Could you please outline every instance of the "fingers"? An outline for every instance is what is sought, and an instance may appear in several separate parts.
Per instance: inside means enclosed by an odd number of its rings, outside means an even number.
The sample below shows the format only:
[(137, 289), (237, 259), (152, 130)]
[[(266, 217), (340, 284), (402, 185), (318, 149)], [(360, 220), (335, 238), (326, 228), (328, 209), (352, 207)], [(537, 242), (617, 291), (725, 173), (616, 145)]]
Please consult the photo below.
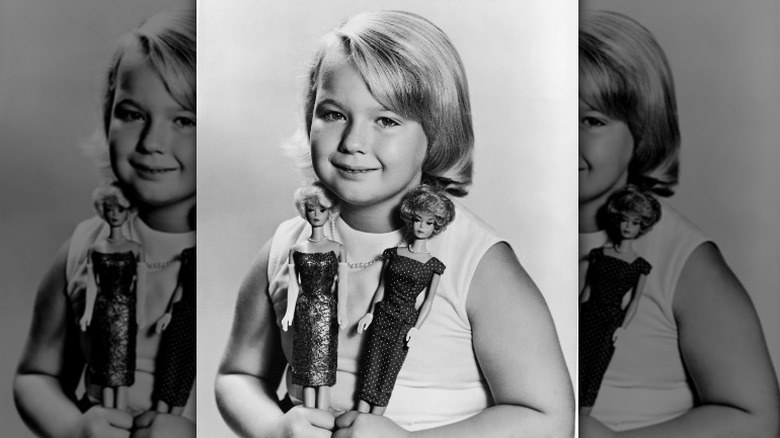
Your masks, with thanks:
[(343, 414), (339, 416), (335, 419), (335, 424), (338, 429), (342, 429), (351, 427), (355, 420), (361, 413), (357, 411), (348, 411)]
[(302, 408), (305, 410), (304, 415), (307, 419), (311, 425), (322, 429), (326, 429), (329, 431), (333, 431), (335, 424), (335, 419), (333, 415), (327, 411), (319, 409), (307, 408)]
[(153, 422), (157, 415), (157, 411), (147, 411), (142, 414), (136, 417), (132, 422), (132, 426), (137, 429), (148, 428)]

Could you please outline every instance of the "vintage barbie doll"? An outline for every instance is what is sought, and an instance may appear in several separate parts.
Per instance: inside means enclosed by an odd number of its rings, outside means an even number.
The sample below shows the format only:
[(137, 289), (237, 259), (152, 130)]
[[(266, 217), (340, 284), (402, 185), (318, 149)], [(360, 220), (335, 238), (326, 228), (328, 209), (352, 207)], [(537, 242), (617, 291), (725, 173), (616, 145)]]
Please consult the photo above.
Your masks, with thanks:
[(98, 187), (93, 195), (95, 208), (99, 216), (108, 224), (110, 231), (107, 237), (95, 243), (88, 251), (87, 262), (88, 273), (85, 310), (80, 322), (83, 331), (90, 327), (91, 346), (88, 367), (91, 382), (102, 387), (102, 402), (104, 407), (122, 409), (127, 408), (127, 388), (134, 383), (136, 355), (136, 333), (138, 326), (143, 324), (145, 278), (142, 247), (137, 243), (129, 240), (121, 232), (130, 212), (130, 203), (116, 184)]
[[(368, 329), (367, 348), (362, 363), (358, 395), (358, 410), (380, 415), (384, 413), (409, 347), (430, 313), (432, 305), (445, 265), (430, 253), (427, 247), (428, 239), (442, 232), (454, 218), (455, 206), (445, 194), (426, 185), (421, 185), (407, 192), (401, 202), (401, 217), (406, 225), (408, 246), (404, 248), (395, 247), (386, 249), (383, 254), (382, 274), (369, 311), (358, 323), (358, 334)], [(425, 290), (425, 298), (420, 308), (416, 308), (417, 296)]]
[(196, 295), (196, 248), (185, 248), (181, 253), (178, 285), (164, 316), (157, 321), (156, 331), (162, 335), (157, 363), (153, 401), (157, 412), (181, 414), (186, 404), (194, 383), (196, 372)]
[(580, 296), (579, 328), (580, 344), (579, 399), (581, 415), (588, 415), (597, 396), (603, 375), (613, 355), (618, 337), (629, 325), (636, 312), (646, 279), (651, 270), (651, 265), (636, 253), (633, 247), (634, 240), (647, 232), (660, 219), (661, 206), (652, 195), (638, 191), (635, 186), (629, 185), (611, 196), (606, 206), (606, 218), (610, 240), (609, 244), (590, 251), (587, 282)]
[(293, 383), (303, 386), (303, 406), (327, 410), (330, 405), (329, 388), (335, 384), (338, 355), (338, 332), (346, 317), (347, 293), (347, 266), (345, 262), (345, 249), (342, 245), (327, 238), (324, 233), (324, 227), (337, 207), (322, 184), (315, 181), (299, 188), (295, 193), (295, 204), (298, 211), (311, 227), (311, 233), (307, 240), (291, 247), (288, 258), (289, 284), (286, 313), (282, 320), (282, 330), (287, 331), (292, 325), (294, 332), (291, 372)]
[[(98, 167), (123, 192), (137, 212), (121, 227), (125, 237), (141, 245), (137, 250), (146, 279), (139, 275), (136, 289), (142, 291), (136, 312), (131, 296), (120, 301), (120, 293), (127, 293), (134, 274), (135, 255), (117, 261), (104, 259), (95, 248), (120, 236), (111, 224), (95, 217), (81, 222), (56, 256), (39, 288), (30, 333), (15, 379), (15, 401), (22, 418), (37, 435), (47, 437), (140, 436), (194, 437), (194, 404), (191, 399), (182, 416), (154, 411), (152, 397), (161, 335), (147, 321), (156, 321), (162, 316), (175, 291), (181, 266), (180, 253), (195, 244), (195, 56), (195, 16), (192, 10), (156, 14), (122, 39), (108, 68), (102, 106), (102, 141), (94, 143)], [(123, 361), (121, 365), (110, 364), (107, 373), (123, 385), (133, 385), (127, 388), (127, 406), (101, 407), (102, 370), (96, 370), (99, 355), (115, 355)], [(88, 262), (92, 263), (100, 294), (96, 297), (94, 316), (90, 319), (90, 308)], [(104, 275), (108, 263), (114, 264), (115, 281)], [(79, 330), (80, 321), (90, 325), (89, 333)], [(113, 313), (104, 318), (102, 307)], [(136, 331), (135, 314), (141, 320)], [(113, 352), (122, 346), (121, 354)]]
[[(338, 200), (339, 214), (323, 230), (327, 238), (344, 244), (349, 272), (349, 295), (345, 327), (339, 332), (337, 382), (330, 390), (330, 410), (308, 409), (300, 404), (302, 389), (287, 375), (288, 398), (280, 403), (276, 394), (287, 365), (294, 362), (291, 334), (284, 331), (282, 321), (288, 307), (290, 249), (308, 240), (310, 226), (299, 217), (283, 222), (261, 251), (241, 287), (232, 330), (216, 382), (217, 402), (226, 421), (241, 436), (406, 436), (410, 431), (426, 429), (431, 436), (462, 437), (485, 436), (485, 423), (493, 436), (509, 435), (523, 429), (530, 435), (571, 435), (574, 409), (570, 383), (550, 316), (541, 295), (506, 243), (465, 208), (455, 203), (456, 215), (447, 232), (414, 249), (437, 254), (425, 267), (442, 269), (436, 259), (449, 266), (430, 300), (424, 331), (412, 330), (413, 348), (409, 349), (386, 409), (381, 416), (355, 411), (360, 365), (369, 337), (357, 333), (358, 322), (368, 312), (382, 273), (384, 250), (399, 246), (405, 235), (398, 210), (404, 195), (423, 182), (455, 196), (465, 196), (471, 183), (473, 134), (465, 72), (457, 52), (446, 35), (427, 19), (401, 10), (357, 13), (323, 39), (305, 77), (302, 130), (296, 145), (302, 159), (297, 164), (310, 169)], [(397, 256), (427, 260), (428, 254), (412, 254), (404, 246)], [(505, 340), (511, 338), (517, 348), (506, 349)], [(403, 346), (408, 329), (396, 345)], [(405, 321), (418, 321), (410, 312)], [(400, 288), (385, 282), (387, 290)], [(385, 316), (371, 326), (384, 324)]]
[[(624, 431), (650, 437), (777, 436), (779, 409), (777, 383), (757, 316), (749, 297), (715, 245), (668, 204), (659, 199), (662, 215), (650, 231), (631, 241), (633, 250), (652, 265), (652, 274), (637, 281), (636, 300), (627, 308), (628, 330), (619, 330), (619, 342), (597, 389), (590, 388), (591, 398), (599, 391), (589, 415), (580, 415), (580, 437), (613, 437)], [(607, 199), (630, 183), (657, 196), (671, 196), (678, 179), (680, 137), (673, 81), (667, 59), (652, 34), (636, 21), (616, 12), (583, 12), (579, 29), (579, 59), (580, 85), (579, 188), (580, 264), (594, 265), (591, 249), (607, 246), (595, 263), (615, 262), (606, 230), (616, 231), (605, 218)], [(581, 368), (589, 373), (594, 365), (583, 361), (607, 362), (606, 355), (590, 356), (592, 348), (581, 343)], [(592, 340), (597, 331), (581, 328), (582, 341), (608, 346), (608, 339)], [(596, 298), (596, 278), (589, 272), (590, 296), (583, 308)], [(583, 376), (582, 384), (596, 386), (596, 378)], [(622, 318), (614, 318), (612, 325), (616, 328)], [(610, 338), (609, 327), (600, 335)]]

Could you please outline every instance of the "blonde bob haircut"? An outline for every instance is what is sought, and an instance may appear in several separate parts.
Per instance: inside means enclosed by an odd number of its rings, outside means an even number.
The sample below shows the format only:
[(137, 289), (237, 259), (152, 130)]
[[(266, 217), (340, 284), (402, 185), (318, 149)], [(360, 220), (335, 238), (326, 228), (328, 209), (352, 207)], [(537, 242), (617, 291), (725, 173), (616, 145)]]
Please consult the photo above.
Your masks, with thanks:
[(651, 190), (660, 196), (672, 196), (674, 186), (678, 183), (680, 136), (673, 78), (666, 56), (650, 31), (634, 20), (621, 14), (605, 11), (585, 13), (580, 19), (579, 36), (579, 54), (580, 98), (589, 108), (627, 123), (634, 140), (634, 149), (628, 172), (629, 182), (635, 184), (643, 190)]
[(429, 214), (434, 217), (434, 227), (433, 236), (437, 235), (443, 231), (449, 223), (451, 223), (455, 216), (455, 208), (454, 204), (443, 191), (427, 185), (423, 184), (408, 191), (403, 197), (401, 201), (400, 212), (401, 217), (408, 229), (412, 229), (412, 224), (417, 214), (424, 213)]
[[(423, 181), (457, 196), (465, 196), (472, 181), (474, 139), (467, 82), (464, 69), (458, 53), (444, 32), (428, 20), (418, 15), (402, 11), (377, 11), (356, 14), (323, 38), (308, 71), (304, 95), (304, 124), (306, 149), (308, 149), (308, 135), (310, 131), (323, 60), (331, 50), (341, 50), (363, 78), (373, 97), (386, 108), (421, 124), (428, 141), (426, 157), (422, 165)], [(310, 168), (311, 164), (310, 156), (304, 155)], [(299, 134), (299, 141), (305, 137)]]
[(117, 182), (102, 184), (95, 189), (92, 194), (93, 206), (97, 214), (100, 218), (105, 219), (105, 213), (104, 206), (106, 202), (114, 201), (118, 205), (126, 209), (131, 209), (132, 205)]
[(306, 219), (306, 204), (319, 205), (327, 209), (330, 217), (338, 213), (338, 206), (329, 190), (318, 180), (303, 183), (294, 193), (294, 200), (297, 211), (302, 218)]
[(108, 65), (101, 102), (101, 129), (88, 142), (84, 147), (87, 154), (92, 156), (98, 167), (107, 178), (112, 178), (107, 140), (111, 122), (118, 77), (122, 60), (127, 53), (138, 51), (144, 56), (149, 66), (157, 73), (173, 99), (187, 111), (196, 112), (196, 25), (195, 12), (190, 10), (160, 12), (147, 19), (138, 27), (122, 37)]

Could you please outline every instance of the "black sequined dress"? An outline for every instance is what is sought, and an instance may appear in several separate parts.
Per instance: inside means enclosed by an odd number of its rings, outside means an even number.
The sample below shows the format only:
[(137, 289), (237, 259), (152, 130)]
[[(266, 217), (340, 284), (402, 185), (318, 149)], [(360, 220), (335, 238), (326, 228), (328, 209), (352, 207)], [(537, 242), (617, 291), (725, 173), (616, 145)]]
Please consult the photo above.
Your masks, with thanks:
[(414, 259), (398, 255), (397, 248), (389, 248), (382, 253), (386, 264), (385, 290), (383, 300), (375, 305), (374, 317), (367, 334), (367, 345), (360, 372), (358, 398), (375, 406), (387, 406), (396, 380), (407, 354), (406, 334), (416, 323), (419, 312), (414, 306), (418, 295), (429, 286), (434, 274), (442, 275), (446, 266), (434, 256), (424, 263)]
[(179, 283), (182, 288), (181, 299), (172, 306), (172, 318), (170, 323), (162, 334), (157, 361), (154, 385), (154, 400), (164, 402), (171, 406), (185, 406), (192, 388), (196, 374), (196, 252), (194, 247), (185, 249), (181, 252), (181, 262), (179, 274)]
[(91, 344), (88, 371), (91, 383), (104, 387), (130, 386), (134, 383), (136, 360), (136, 336), (137, 332), (135, 282), (137, 270), (136, 256), (133, 252), (111, 253), (106, 254), (91, 250), (91, 260), (98, 287), (91, 324)]
[(640, 275), (649, 275), (652, 266), (644, 259), (639, 257), (632, 262), (605, 255), (603, 247), (593, 249), (589, 255), (588, 280), (591, 292), (588, 301), (580, 305), (579, 320), (579, 405), (585, 407), (594, 405), (601, 382), (615, 350), (612, 338), (615, 330), (621, 326), (627, 310), (621, 307), (625, 294), (637, 285)]
[(338, 271), (338, 260), (335, 252), (319, 253), (303, 253), (295, 250), (293, 257), (296, 271), (300, 279), (300, 291), (296, 303), (293, 324), (295, 332), (293, 343), (291, 370), (293, 383), (309, 387), (334, 386), (336, 378), (338, 343), (337, 300), (333, 290), (334, 280)]

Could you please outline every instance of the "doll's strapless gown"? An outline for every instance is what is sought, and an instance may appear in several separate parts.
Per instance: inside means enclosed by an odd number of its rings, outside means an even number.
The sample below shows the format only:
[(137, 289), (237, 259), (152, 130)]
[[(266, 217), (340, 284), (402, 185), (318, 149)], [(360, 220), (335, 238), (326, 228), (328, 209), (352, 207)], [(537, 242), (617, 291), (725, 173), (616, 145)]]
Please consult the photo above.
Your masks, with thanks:
[(293, 257), (296, 271), (300, 278), (300, 291), (297, 299), (293, 324), (295, 332), (293, 344), (291, 371), (293, 383), (308, 387), (331, 386), (335, 385), (338, 356), (338, 339), (337, 300), (333, 292), (334, 280), (338, 271), (338, 260), (335, 252), (319, 253), (303, 253), (295, 250)]
[(579, 362), (580, 366), (579, 389), (580, 406), (593, 406), (603, 377), (610, 362), (615, 349), (612, 339), (615, 330), (620, 327), (626, 314), (626, 309), (621, 308), (625, 294), (637, 285), (640, 275), (648, 275), (652, 267), (646, 260), (640, 257), (631, 262), (605, 255), (603, 247), (593, 249), (589, 255), (590, 264), (587, 275), (591, 290), (589, 300), (580, 305), (579, 318)]
[(91, 251), (91, 259), (98, 286), (98, 294), (95, 301), (93, 315), (90, 327), (92, 336), (89, 363), (90, 382), (105, 387), (131, 386), (134, 382), (134, 376), (136, 361), (136, 334), (137, 330), (135, 284), (137, 265), (136, 257), (133, 252), (111, 253), (107, 254)]
[(171, 406), (185, 406), (192, 388), (196, 374), (196, 251), (194, 247), (185, 249), (181, 253), (181, 264), (179, 274), (179, 282), (182, 288), (181, 300), (173, 304), (171, 322), (162, 334), (155, 375), (154, 400), (164, 402)]
[(372, 323), (369, 327), (366, 351), (362, 361), (358, 394), (358, 398), (376, 406), (387, 406), (396, 380), (407, 354), (406, 334), (416, 323), (419, 313), (415, 306), (417, 296), (430, 285), (434, 273), (442, 275), (446, 266), (434, 256), (424, 263), (398, 254), (396, 247), (384, 250), (383, 257), (387, 264), (385, 282), (385, 293), (382, 301), (376, 304)]

